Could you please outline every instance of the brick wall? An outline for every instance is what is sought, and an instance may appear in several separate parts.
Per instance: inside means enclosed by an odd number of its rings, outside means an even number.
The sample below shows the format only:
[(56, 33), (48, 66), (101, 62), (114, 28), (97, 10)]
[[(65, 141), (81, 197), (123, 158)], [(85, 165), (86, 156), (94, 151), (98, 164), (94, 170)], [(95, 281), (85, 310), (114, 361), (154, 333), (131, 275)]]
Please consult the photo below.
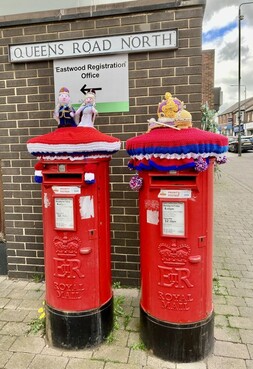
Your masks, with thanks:
[(49, 61), (14, 64), (8, 62), (8, 44), (15, 44), (109, 35), (178, 28), (179, 40), (179, 48), (175, 51), (165, 51), (129, 54), (129, 79), (130, 111), (126, 113), (100, 114), (95, 123), (97, 129), (105, 133), (114, 135), (122, 140), (122, 149), (112, 157), (110, 170), (111, 190), (111, 224), (112, 264), (113, 278), (125, 285), (136, 286), (139, 282), (138, 195), (129, 189), (129, 180), (133, 174), (127, 168), (128, 157), (125, 150), (125, 141), (129, 138), (147, 131), (147, 118), (156, 117), (157, 104), (167, 90), (185, 102), (187, 108), (192, 114), (195, 126), (199, 126), (200, 119), (202, 58), (201, 53), (201, 39), (203, 8), (200, 1), (184, 1), (185, 6), (175, 7), (175, 1), (143, 1), (131, 2), (131, 7), (118, 4), (96, 7), (92, 13), (87, 9), (74, 18), (49, 21), (49, 13), (46, 19), (36, 19), (37, 24), (29, 24), (12, 21), (0, 27), (0, 113), (1, 135), (0, 154), (2, 170), (5, 234), (8, 252), (9, 277), (30, 278), (37, 274), (43, 273), (43, 244), (40, 185), (33, 183), (34, 165), (36, 161), (27, 151), (26, 144), (28, 138), (46, 133), (56, 128), (56, 123), (52, 118), (54, 103), (53, 62)]
[(214, 76), (215, 54), (215, 50), (203, 50), (202, 55), (203, 60), (202, 63), (203, 67), (202, 76), (202, 88), (203, 93), (202, 100), (203, 104), (208, 103), (210, 109), (214, 109)]

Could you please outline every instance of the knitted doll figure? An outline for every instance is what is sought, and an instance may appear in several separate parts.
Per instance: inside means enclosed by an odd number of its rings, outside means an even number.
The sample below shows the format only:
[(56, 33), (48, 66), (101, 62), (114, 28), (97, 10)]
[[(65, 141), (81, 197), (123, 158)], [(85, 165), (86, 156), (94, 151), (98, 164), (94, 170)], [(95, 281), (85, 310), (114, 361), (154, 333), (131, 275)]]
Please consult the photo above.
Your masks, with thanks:
[(66, 87), (62, 87), (59, 92), (58, 100), (58, 104), (56, 105), (54, 113), (54, 117), (58, 123), (58, 128), (67, 127), (76, 127), (76, 124), (74, 119), (75, 113), (75, 109), (71, 106), (70, 102), (70, 98), (69, 91)]
[(77, 127), (92, 127), (94, 126), (94, 122), (97, 114), (97, 110), (95, 108), (95, 93), (91, 91), (85, 95), (84, 103), (79, 107), (79, 108), (76, 112), (75, 117), (77, 123), (79, 123)]

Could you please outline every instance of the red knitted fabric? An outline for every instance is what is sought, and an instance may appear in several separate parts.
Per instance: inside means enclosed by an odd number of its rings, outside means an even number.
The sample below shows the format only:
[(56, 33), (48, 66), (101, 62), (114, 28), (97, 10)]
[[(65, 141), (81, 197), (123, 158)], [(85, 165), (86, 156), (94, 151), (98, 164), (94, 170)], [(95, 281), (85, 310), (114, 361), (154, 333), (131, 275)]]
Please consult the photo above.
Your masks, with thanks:
[(27, 144), (37, 143), (41, 143), (50, 145), (61, 144), (68, 144), (73, 145), (78, 144), (82, 144), (94, 142), (119, 142), (120, 140), (112, 136), (107, 135), (102, 133), (95, 128), (83, 127), (71, 127), (67, 128), (60, 128), (50, 133), (35, 137), (28, 140)]
[(153, 148), (157, 150), (158, 146), (163, 148), (167, 147), (171, 148), (175, 147), (176, 148), (189, 146), (204, 145), (210, 145), (208, 144), (216, 145), (220, 147), (228, 146), (228, 140), (225, 136), (218, 134), (201, 130), (197, 128), (192, 128), (177, 130), (166, 128), (158, 128), (154, 129), (148, 133), (127, 140), (126, 150), (133, 150), (143, 148)]

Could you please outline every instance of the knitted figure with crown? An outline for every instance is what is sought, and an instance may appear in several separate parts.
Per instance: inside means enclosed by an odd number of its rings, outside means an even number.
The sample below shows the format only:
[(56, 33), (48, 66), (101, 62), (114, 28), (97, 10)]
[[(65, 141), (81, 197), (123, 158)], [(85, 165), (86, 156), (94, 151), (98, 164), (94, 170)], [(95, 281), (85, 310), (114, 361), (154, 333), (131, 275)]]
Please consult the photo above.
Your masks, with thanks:
[(172, 97), (171, 93), (167, 92), (166, 92), (164, 96), (165, 98), (158, 105), (157, 113), (158, 119), (152, 118), (148, 120), (149, 124), (149, 126), (148, 130), (152, 130), (154, 128), (168, 127), (177, 129), (175, 126), (175, 118), (178, 112), (182, 110), (184, 107), (184, 103), (181, 101), (176, 97)]
[[(177, 98), (172, 96), (169, 92), (166, 92), (164, 100), (158, 104), (158, 111), (157, 109), (158, 120), (152, 118), (148, 120), (149, 124), (147, 133), (127, 140), (126, 147), (127, 151), (131, 158), (128, 164), (130, 169), (141, 170), (151, 170), (153, 169), (166, 171), (169, 170), (183, 170), (193, 168), (198, 171), (206, 170), (209, 164), (209, 158), (215, 158), (217, 163), (222, 165), (226, 160), (226, 153), (228, 149), (228, 141), (225, 136), (192, 127), (192, 115), (184, 108), (184, 103)], [(136, 176), (134, 184), (136, 188)]]
[(75, 115), (76, 122), (77, 122), (79, 127), (93, 127), (97, 113), (97, 111), (95, 108), (95, 92), (91, 91), (86, 94), (85, 97), (84, 102), (79, 108), (76, 112)]
[(69, 90), (65, 87), (63, 87), (59, 90), (58, 103), (55, 108), (54, 115), (54, 117), (58, 123), (58, 128), (69, 127), (76, 127), (76, 124), (74, 118), (75, 114), (75, 110), (70, 103), (70, 97)]

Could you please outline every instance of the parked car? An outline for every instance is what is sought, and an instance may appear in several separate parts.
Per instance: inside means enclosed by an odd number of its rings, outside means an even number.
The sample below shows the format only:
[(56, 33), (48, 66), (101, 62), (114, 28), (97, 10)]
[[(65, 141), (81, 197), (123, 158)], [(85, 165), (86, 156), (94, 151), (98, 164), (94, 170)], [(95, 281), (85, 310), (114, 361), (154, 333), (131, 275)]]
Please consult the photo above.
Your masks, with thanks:
[[(241, 152), (245, 152), (249, 150), (253, 150), (253, 143), (252, 136), (241, 136)], [(228, 151), (238, 153), (238, 136), (234, 137), (229, 137)]]

